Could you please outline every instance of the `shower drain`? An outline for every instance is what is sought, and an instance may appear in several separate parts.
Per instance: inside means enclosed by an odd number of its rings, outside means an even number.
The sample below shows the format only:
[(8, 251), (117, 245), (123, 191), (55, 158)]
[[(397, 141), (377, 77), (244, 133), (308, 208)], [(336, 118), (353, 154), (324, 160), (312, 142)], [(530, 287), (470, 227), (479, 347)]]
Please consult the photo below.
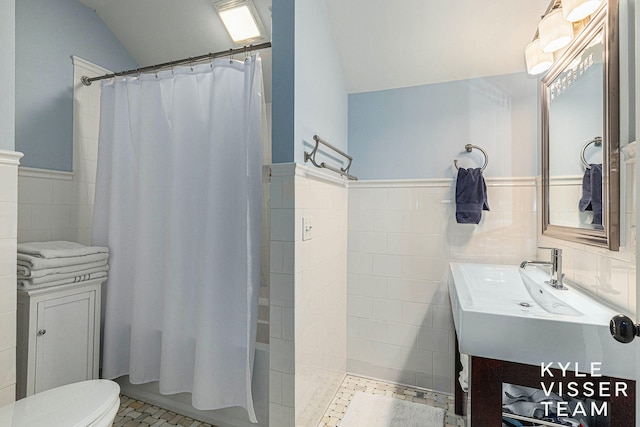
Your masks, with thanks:
[(522, 302), (518, 304), (521, 306), (524, 307), (532, 307), (532, 304), (526, 302)]

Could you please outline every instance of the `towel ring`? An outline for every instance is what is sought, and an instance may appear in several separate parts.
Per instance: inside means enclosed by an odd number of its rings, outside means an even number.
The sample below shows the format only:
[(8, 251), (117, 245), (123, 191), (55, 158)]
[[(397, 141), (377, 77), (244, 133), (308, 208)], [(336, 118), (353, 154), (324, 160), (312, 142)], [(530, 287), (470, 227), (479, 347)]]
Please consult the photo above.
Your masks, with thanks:
[(586, 169), (590, 169), (591, 168), (588, 162), (586, 161), (585, 156), (585, 152), (588, 146), (593, 143), (596, 147), (598, 147), (602, 146), (602, 137), (598, 136), (584, 144), (584, 145), (581, 150), (581, 154), (580, 157), (582, 162)]
[[(478, 146), (470, 144), (466, 144), (464, 149), (468, 152), (471, 152), (473, 148), (480, 150), (483, 154), (485, 158), (485, 160), (484, 164), (481, 168), (481, 171), (484, 171), (488, 164), (488, 155), (485, 150)], [(457, 170), (459, 169), (458, 165), (458, 161), (454, 158), (454, 165)]]

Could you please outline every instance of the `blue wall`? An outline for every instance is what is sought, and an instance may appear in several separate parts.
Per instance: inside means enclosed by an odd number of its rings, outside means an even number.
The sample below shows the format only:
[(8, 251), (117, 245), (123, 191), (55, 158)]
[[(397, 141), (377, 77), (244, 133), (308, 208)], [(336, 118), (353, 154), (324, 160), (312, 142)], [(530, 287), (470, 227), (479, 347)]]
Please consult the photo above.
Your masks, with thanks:
[(0, 149), (10, 150), (14, 150), (15, 89), (15, 23), (14, 16), (15, 0), (0, 0), (0, 7), (0, 53)]
[(454, 159), (458, 159), (461, 167), (477, 167), (483, 163), (482, 154), (475, 150), (470, 154), (464, 153), (464, 146), (469, 143), (480, 146), (488, 152), (490, 161), (484, 175), (491, 177), (538, 176), (538, 124), (537, 79), (528, 77), (525, 72), (505, 75), (382, 91), (349, 95), (349, 150), (354, 158), (352, 172), (361, 179), (402, 179), (445, 178), (455, 176)]
[[(321, 0), (308, 0), (296, 2), (295, 19), (295, 105), (294, 158), (296, 163), (304, 163), (304, 151), (311, 151), (314, 144), (313, 135), (317, 134), (331, 144), (347, 152), (348, 124), (348, 96), (337, 49), (332, 38), (328, 18)], [(324, 161), (335, 166), (339, 165), (343, 158), (328, 158), (324, 156), (317, 156), (317, 160)], [(336, 156), (331, 150), (327, 152)]]
[[(347, 150), (347, 131), (348, 97), (337, 51), (331, 35), (327, 16), (321, 0), (310, 0), (294, 2), (293, 0), (273, 0), (273, 98), (272, 147), (273, 163), (297, 162), (304, 163), (304, 151), (311, 151), (313, 144), (313, 136), (317, 134), (340, 149)], [(321, 153), (317, 159), (338, 166), (342, 160), (339, 156), (329, 158)]]
[(16, 149), (25, 153), (22, 164), (30, 167), (68, 171), (72, 171), (73, 83), (73, 66), (70, 56), (75, 55), (111, 70), (117, 71), (138, 67), (135, 61), (95, 12), (76, 0), (18, 0), (16, 6)]
[(272, 163), (285, 163), (294, 161), (294, 151), (293, 146), (294, 136), (294, 110), (295, 36), (294, 30), (295, 26), (295, 0), (272, 0), (272, 53), (273, 57), (272, 66)]

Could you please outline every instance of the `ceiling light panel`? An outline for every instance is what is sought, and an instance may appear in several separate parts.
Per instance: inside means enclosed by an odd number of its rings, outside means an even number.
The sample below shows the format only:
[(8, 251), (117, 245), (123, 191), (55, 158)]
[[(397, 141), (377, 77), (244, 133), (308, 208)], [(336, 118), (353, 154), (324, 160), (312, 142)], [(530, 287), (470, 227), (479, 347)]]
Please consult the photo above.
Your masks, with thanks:
[(233, 42), (240, 45), (258, 42), (267, 40), (266, 32), (254, 5), (251, 0), (224, 0), (215, 2), (214, 6)]

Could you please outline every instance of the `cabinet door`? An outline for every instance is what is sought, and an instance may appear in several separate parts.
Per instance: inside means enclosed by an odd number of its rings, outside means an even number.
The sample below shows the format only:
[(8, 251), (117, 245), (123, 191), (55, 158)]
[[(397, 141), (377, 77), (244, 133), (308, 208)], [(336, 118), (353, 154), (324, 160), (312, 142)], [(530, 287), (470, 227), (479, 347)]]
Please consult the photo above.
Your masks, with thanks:
[(94, 351), (95, 291), (88, 291), (72, 295), (38, 302), (37, 307), (36, 352), (35, 393), (59, 386), (92, 378), (93, 372)]

